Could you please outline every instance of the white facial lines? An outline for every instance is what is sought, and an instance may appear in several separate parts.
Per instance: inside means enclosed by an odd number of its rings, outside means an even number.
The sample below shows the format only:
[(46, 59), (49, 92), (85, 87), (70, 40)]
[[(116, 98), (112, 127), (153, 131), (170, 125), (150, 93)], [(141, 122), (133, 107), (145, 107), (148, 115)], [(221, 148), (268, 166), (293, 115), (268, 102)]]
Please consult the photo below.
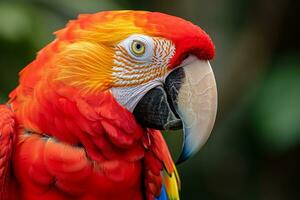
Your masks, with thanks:
[(146, 57), (140, 58), (135, 59), (126, 49), (123, 41), (115, 48), (116, 52), (114, 58), (113, 76), (114, 76), (116, 87), (127, 86), (131, 86), (143, 83), (159, 78), (163, 77), (167, 72), (167, 67), (170, 60), (175, 53), (175, 46), (171, 41), (160, 38), (152, 38), (148, 37), (152, 45), (146, 46), (148, 52), (151, 51)]

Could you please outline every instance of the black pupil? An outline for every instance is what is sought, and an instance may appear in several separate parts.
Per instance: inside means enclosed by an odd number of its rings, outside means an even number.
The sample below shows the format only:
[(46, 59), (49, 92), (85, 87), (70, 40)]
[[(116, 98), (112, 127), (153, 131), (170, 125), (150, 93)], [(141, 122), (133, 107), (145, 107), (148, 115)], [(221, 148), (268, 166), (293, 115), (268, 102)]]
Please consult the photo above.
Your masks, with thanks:
[(141, 48), (141, 44), (136, 44), (136, 47), (139, 51)]

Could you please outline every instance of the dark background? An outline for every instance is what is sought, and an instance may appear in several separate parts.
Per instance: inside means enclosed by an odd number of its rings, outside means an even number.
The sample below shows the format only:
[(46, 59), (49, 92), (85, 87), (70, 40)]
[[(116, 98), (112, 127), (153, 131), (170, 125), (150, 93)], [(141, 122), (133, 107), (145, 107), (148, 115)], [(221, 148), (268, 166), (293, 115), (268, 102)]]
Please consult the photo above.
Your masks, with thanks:
[[(35, 53), (54, 38), (51, 33), (63, 27), (69, 19), (73, 19), (80, 13), (92, 13), (104, 10), (119, 9), (138, 9), (164, 12), (182, 17), (191, 21), (200, 26), (210, 34), (216, 46), (216, 58), (212, 63), (217, 81), (219, 93), (219, 110), (216, 125), (212, 135), (207, 144), (195, 157), (178, 167), (182, 178), (182, 190), (181, 194), (183, 200), (245, 200), (292, 200), (300, 199), (300, 61), (299, 43), (300, 31), (300, 5), (299, 0), (160, 0), (131, 0), (114, 1), (94, 0), (0, 0), (0, 102), (4, 103), (7, 99), (7, 95), (17, 84), (17, 73), (35, 57)], [(180, 134), (171, 132), (165, 134), (175, 158), (181, 146)]]

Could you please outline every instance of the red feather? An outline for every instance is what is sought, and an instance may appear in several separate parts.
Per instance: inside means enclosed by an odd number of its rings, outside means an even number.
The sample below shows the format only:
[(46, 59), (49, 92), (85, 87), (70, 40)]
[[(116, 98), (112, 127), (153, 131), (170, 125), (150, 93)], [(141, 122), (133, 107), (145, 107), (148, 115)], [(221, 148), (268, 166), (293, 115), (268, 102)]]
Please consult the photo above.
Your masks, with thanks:
[[(160, 194), (162, 186), (162, 173), (163, 167), (170, 174), (174, 172), (174, 165), (166, 144), (160, 132), (153, 130), (146, 130), (137, 123), (132, 113), (127, 110), (116, 101), (109, 90), (112, 79), (105, 82), (106, 89), (94, 92), (83, 92), (83, 89), (59, 80), (60, 69), (58, 63), (61, 54), (71, 43), (89, 40), (94, 43), (99, 36), (97, 31), (99, 27), (112, 23), (115, 26), (107, 26), (101, 30), (106, 33), (101, 35), (106, 39), (106, 34), (111, 34), (113, 42), (117, 42), (121, 39), (119, 35), (124, 32), (124, 36), (131, 34), (127, 26), (119, 26), (119, 23), (127, 21), (133, 27), (131, 31), (135, 33), (139, 30), (144, 34), (161, 37), (171, 40), (176, 46), (176, 53), (169, 64), (170, 68), (180, 63), (186, 54), (193, 53), (201, 59), (212, 59), (214, 55), (214, 48), (210, 39), (204, 31), (192, 24), (179, 18), (163, 14), (140, 11), (129, 11), (123, 12), (114, 11), (98, 13), (93, 15), (81, 15), (78, 20), (71, 21), (66, 28), (56, 33), (57, 39), (41, 50), (35, 60), (20, 72), (20, 84), (10, 95), (10, 103), (12, 110), (4, 106), (0, 106), (0, 200), (7, 200), (63, 200), (67, 199), (94, 200), (98, 199), (107, 200), (140, 200), (145, 199), (152, 200)], [(111, 27), (119, 32), (114, 35), (109, 31)], [(13, 169), (13, 177), (9, 174), (9, 169)], [(69, 63), (67, 69), (74, 67)]]

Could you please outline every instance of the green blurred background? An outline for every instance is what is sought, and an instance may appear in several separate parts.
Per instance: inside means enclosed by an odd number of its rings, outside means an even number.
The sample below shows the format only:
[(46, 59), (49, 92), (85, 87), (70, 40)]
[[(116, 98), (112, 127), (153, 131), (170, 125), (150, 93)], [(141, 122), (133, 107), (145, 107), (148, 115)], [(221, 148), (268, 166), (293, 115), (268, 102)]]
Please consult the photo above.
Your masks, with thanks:
[[(53, 39), (52, 32), (63, 27), (69, 19), (73, 19), (80, 13), (92, 13), (104, 10), (121, 9), (133, 9), (159, 11), (179, 16), (189, 20), (199, 25), (210, 34), (216, 46), (216, 58), (212, 63), (218, 84), (219, 96), (219, 111), (214, 131), (206, 146), (193, 158), (178, 168), (182, 178), (182, 199), (187, 200), (249, 200), (287, 200), (300, 199), (300, 88), (299, 15), (300, 1), (294, 0), (163, 0), (136, 1), (132, 0), (113, 1), (81, 0), (0, 0), (0, 102), (4, 103), (7, 99), (7, 95), (17, 84), (17, 73), (27, 64), (34, 59), (36, 52)], [(181, 145), (179, 133), (165, 133), (166, 137), (174, 155), (177, 156)]]

